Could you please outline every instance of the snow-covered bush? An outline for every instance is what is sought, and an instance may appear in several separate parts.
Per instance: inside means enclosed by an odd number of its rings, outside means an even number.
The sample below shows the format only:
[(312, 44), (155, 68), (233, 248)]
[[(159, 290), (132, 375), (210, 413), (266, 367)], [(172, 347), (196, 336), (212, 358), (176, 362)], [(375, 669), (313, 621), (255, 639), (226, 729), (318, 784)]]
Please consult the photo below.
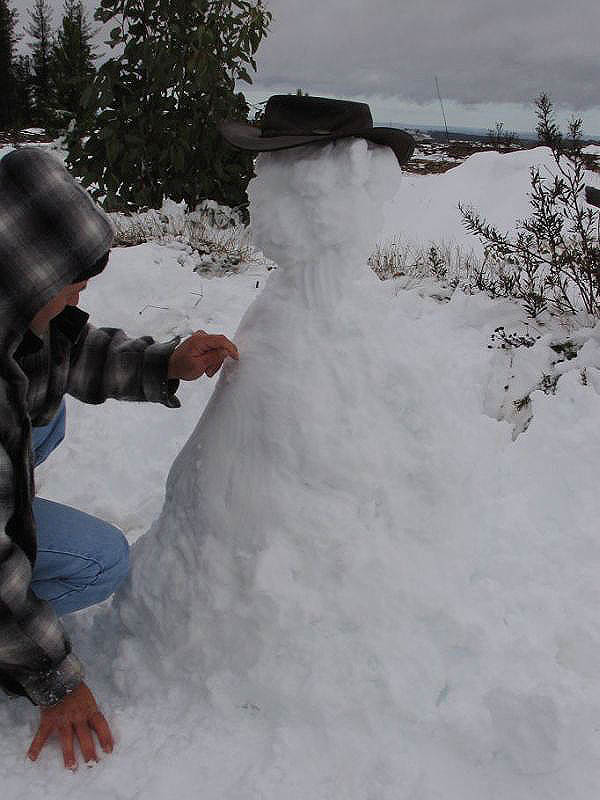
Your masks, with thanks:
[(176, 203), (165, 197), (160, 211), (152, 209), (133, 214), (115, 212), (110, 214), (116, 228), (115, 246), (133, 246), (149, 241), (175, 242), (184, 246), (188, 252), (187, 261), (191, 261), (193, 269), (198, 272), (214, 274), (221, 272), (239, 271), (241, 264), (254, 259), (254, 253), (250, 244), (248, 229), (242, 224), (239, 212), (227, 206), (221, 206), (213, 201), (207, 200), (198, 205), (195, 211), (188, 213), (185, 203)]
[(381, 280), (404, 277), (419, 278), (434, 278), (455, 287), (460, 286), (470, 287), (475, 276), (481, 268), (480, 262), (472, 250), (467, 252), (457, 243), (443, 240), (425, 245), (412, 243), (397, 235), (390, 240), (380, 243), (370, 257), (368, 263)]
[(133, 246), (154, 240), (164, 238), (166, 234), (165, 228), (168, 223), (168, 219), (158, 211), (152, 210), (131, 214), (116, 212), (109, 214), (115, 226), (116, 232), (113, 246)]
[(213, 200), (206, 199), (196, 206), (196, 212), (202, 214), (211, 225), (216, 228), (223, 229), (240, 226), (244, 223), (242, 210), (219, 204)]

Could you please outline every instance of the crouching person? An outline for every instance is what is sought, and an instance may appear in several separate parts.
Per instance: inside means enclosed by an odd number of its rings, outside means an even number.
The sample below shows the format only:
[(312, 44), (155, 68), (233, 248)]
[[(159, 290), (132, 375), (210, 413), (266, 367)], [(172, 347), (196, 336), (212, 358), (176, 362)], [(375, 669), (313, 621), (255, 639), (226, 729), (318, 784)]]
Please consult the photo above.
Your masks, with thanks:
[(176, 394), (180, 379), (189, 380), (216, 374), (226, 357), (238, 358), (237, 347), (225, 337), (198, 331), (181, 343), (180, 336), (161, 344), (150, 337), (130, 338), (119, 328), (96, 328), (88, 322), (89, 315), (77, 307), (81, 290), (107, 266), (114, 233), (112, 222), (55, 157), (36, 148), (23, 148), (0, 158), (0, 684), (8, 694), (24, 695), (41, 708), (40, 725), (27, 754), (35, 761), (51, 734), (59, 735), (65, 767), (76, 768), (75, 739), (86, 761), (97, 760), (94, 734), (105, 752), (113, 750), (112, 733), (85, 681), (83, 669), (57, 618), (105, 600), (127, 576), (129, 553), (126, 539), (119, 529), (84, 512), (34, 496), (34, 468), (46, 459), (65, 437), (65, 393), (87, 403), (100, 404), (106, 399), (157, 402), (174, 409), (181, 406)]

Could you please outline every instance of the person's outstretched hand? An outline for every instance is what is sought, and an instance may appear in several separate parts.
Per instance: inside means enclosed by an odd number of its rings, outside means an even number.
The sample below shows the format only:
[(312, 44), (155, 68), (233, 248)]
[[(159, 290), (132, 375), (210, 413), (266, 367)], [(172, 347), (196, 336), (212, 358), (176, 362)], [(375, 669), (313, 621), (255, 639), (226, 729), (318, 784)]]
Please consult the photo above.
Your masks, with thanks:
[(86, 762), (98, 760), (94, 743), (93, 732), (97, 735), (100, 744), (104, 752), (111, 753), (113, 748), (113, 739), (108, 723), (98, 709), (92, 693), (83, 681), (77, 688), (59, 703), (50, 707), (41, 707), (40, 725), (27, 754), (31, 760), (35, 761), (48, 739), (55, 732), (59, 735), (65, 767), (73, 770), (78, 767), (74, 749), (74, 737), (78, 739), (81, 751)]
[(194, 333), (174, 349), (169, 362), (168, 379), (174, 378), (186, 380), (194, 380), (204, 374), (211, 378), (220, 369), (226, 357), (238, 360), (239, 354), (236, 345), (223, 335), (213, 335), (201, 330)]

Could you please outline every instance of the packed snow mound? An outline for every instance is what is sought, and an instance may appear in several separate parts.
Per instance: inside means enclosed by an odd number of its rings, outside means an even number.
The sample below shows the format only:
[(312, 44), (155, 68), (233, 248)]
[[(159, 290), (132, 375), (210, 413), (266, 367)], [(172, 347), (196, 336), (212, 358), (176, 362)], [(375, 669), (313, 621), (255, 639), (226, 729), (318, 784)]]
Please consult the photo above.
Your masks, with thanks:
[[(551, 150), (545, 146), (503, 154), (494, 151), (476, 153), (468, 158), (460, 165), (440, 175), (408, 175), (399, 187), (382, 232), (382, 239), (388, 239), (401, 234), (407, 241), (421, 243), (446, 241), (459, 243), (467, 251), (471, 250), (481, 255), (484, 249), (478, 239), (464, 229), (458, 203), (466, 207), (471, 206), (502, 232), (513, 231), (516, 220), (530, 216), (532, 212), (529, 195), (531, 191), (530, 176), (531, 167), (539, 168), (543, 176), (556, 174), (557, 168)], [(586, 182), (595, 185), (597, 176), (592, 172), (586, 172)]]
[[(594, 589), (582, 553), (595, 553), (595, 492), (590, 476), (600, 441), (596, 423), (600, 398), (569, 374), (554, 399), (538, 398), (526, 448), (485, 412), (481, 389), (493, 378), (489, 359), (477, 360), (467, 381), (460, 363), (469, 360), (477, 318), (491, 318), (493, 301), (456, 294), (444, 310), (419, 307), (413, 296), (395, 297), (364, 267), (386, 204), (401, 178), (391, 153), (356, 142), (260, 156), (250, 194), (257, 244), (280, 265), (242, 320), (235, 338), (242, 355), (239, 363), (228, 364), (197, 427), (171, 468), (162, 516), (135, 548), (132, 581), (117, 603), (121, 620), (134, 638), (126, 640), (115, 662), (115, 679), (127, 697), (146, 696), (164, 685), (184, 686), (197, 700), (205, 724), (215, 729), (213, 747), (236, 752), (240, 760), (230, 766), (230, 785), (272, 797), (396, 798), (400, 797), (531, 798), (531, 777), (555, 773), (581, 754), (595, 751), (593, 721), (598, 712), (598, 687), (581, 653), (600, 654), (600, 638), (590, 610), (573, 628), (573, 614)], [(575, 496), (559, 491), (567, 466), (556, 415), (566, 418), (576, 398), (581, 411), (578, 456), (590, 471)], [(429, 314), (437, 313), (453, 342), (454, 370)], [(541, 798), (553, 783), (540, 778)]]
[[(328, 515), (329, 499), (314, 499), (325, 484), (347, 496), (359, 495), (369, 457), (376, 469), (379, 442), (361, 452), (349, 436), (355, 414), (360, 425), (369, 426), (370, 408), (359, 409), (347, 393), (364, 396), (369, 380), (369, 346), (355, 309), (367, 284), (373, 291), (380, 283), (365, 263), (375, 242), (382, 204), (392, 197), (402, 176), (391, 151), (358, 141), (320, 149), (311, 147), (303, 158), (295, 154), (262, 155), (259, 159), (260, 180), (256, 180), (250, 192), (256, 244), (280, 265), (241, 322), (234, 339), (244, 356), (237, 365), (228, 364), (195, 431), (173, 466), (167, 484), (167, 498), (160, 522), (136, 547), (131, 586), (118, 608), (128, 628), (149, 630), (148, 613), (155, 625), (149, 637), (160, 654), (160, 663), (173, 660), (169, 673), (192, 656), (179, 653), (192, 649), (202, 682), (234, 658), (243, 674), (249, 668), (240, 655), (258, 659), (259, 631), (272, 629), (280, 613), (278, 592), (260, 584), (277, 578), (266, 565), (283, 549), (293, 559), (295, 538), (307, 536), (307, 546)], [(363, 364), (360, 385), (353, 389), (357, 362)], [(156, 588), (155, 565), (159, 562), (163, 591)], [(214, 633), (209, 639), (196, 633), (210, 629)], [(354, 476), (348, 486), (349, 468)]]

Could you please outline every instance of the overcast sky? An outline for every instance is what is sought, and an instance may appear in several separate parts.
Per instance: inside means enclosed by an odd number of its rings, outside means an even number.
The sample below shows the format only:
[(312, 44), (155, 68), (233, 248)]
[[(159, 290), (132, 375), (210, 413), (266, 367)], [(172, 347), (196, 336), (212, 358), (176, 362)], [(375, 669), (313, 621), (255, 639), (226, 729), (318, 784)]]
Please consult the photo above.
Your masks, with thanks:
[[(378, 124), (442, 124), (434, 79), (437, 75), (450, 126), (493, 127), (496, 120), (503, 120), (507, 128), (526, 130), (535, 126), (531, 101), (543, 89), (551, 94), (563, 123), (571, 112), (584, 116), (586, 133), (600, 135), (600, 2), (594, 0), (420, 0), (264, 0), (274, 17), (270, 32), (258, 51), (258, 70), (252, 87), (240, 86), (252, 102), (262, 101), (272, 94), (301, 88), (314, 95), (360, 99), (368, 101)], [(11, 6), (19, 11), (21, 22), (27, 19), (28, 0), (12, 0)], [(50, 0), (58, 23), (61, 0)], [(88, 0), (85, 5), (93, 11), (97, 4)]]

